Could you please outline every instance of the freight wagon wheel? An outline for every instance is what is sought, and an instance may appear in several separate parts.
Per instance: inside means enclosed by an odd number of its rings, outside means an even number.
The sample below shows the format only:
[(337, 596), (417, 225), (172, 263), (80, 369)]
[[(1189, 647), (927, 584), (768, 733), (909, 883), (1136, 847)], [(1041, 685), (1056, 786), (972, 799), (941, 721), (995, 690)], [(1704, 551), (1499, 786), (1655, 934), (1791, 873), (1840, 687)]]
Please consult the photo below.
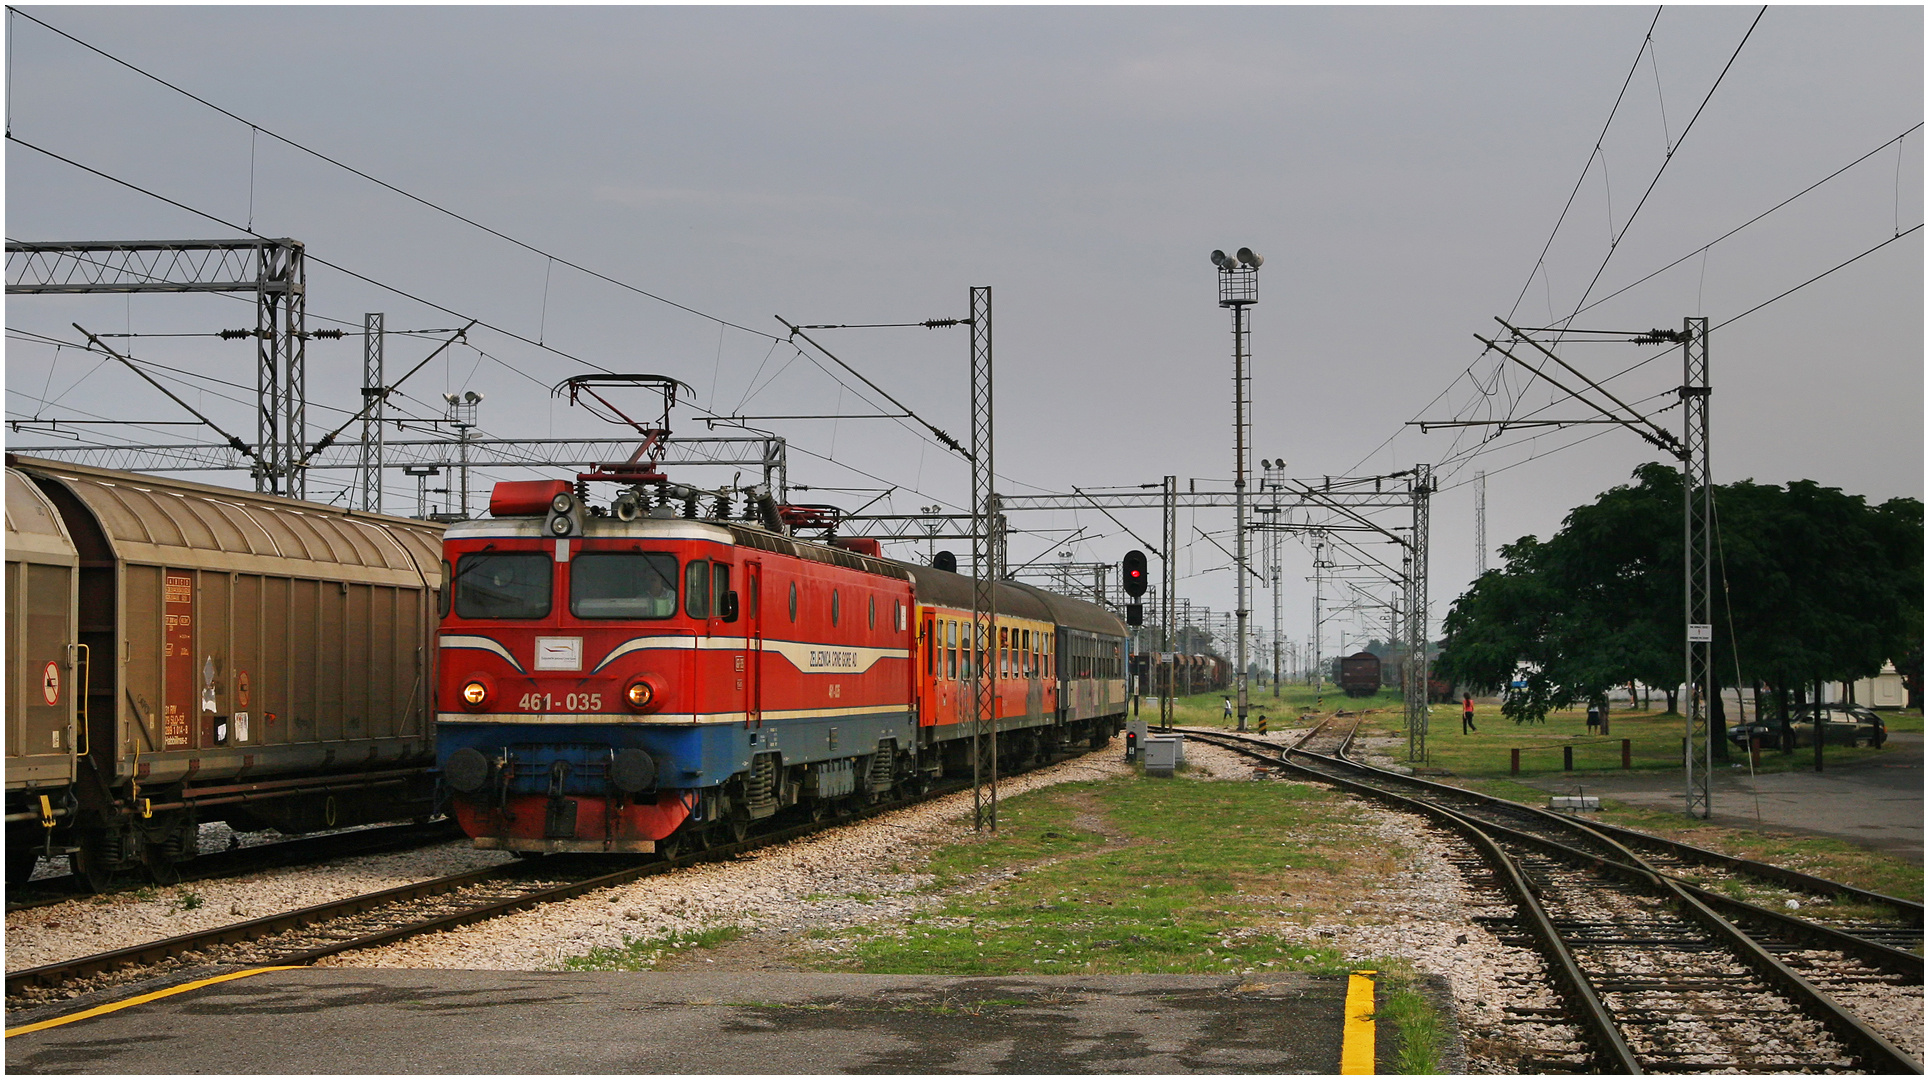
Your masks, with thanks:
[(74, 875), (91, 893), (104, 893), (113, 885), (114, 875), (113, 867), (107, 865), (95, 843), (84, 837), (80, 843), (80, 849), (70, 856), (70, 864)]
[(156, 884), (166, 886), (178, 884), (183, 878), (178, 864), (168, 858), (165, 852), (158, 847), (149, 845), (143, 853), (143, 861), (149, 875)]

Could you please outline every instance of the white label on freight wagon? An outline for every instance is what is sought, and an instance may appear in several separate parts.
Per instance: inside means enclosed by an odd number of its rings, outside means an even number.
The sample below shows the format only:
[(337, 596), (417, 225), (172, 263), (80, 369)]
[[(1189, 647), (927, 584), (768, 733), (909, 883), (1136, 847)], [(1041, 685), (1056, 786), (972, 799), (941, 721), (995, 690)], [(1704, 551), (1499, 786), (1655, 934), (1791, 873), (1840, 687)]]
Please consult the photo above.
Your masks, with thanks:
[(561, 638), (538, 637), (535, 644), (534, 666), (536, 670), (571, 671), (581, 670), (583, 639), (579, 637)]
[(234, 742), (244, 742), (248, 741), (249, 722), (250, 718), (248, 712), (235, 712), (232, 718)]

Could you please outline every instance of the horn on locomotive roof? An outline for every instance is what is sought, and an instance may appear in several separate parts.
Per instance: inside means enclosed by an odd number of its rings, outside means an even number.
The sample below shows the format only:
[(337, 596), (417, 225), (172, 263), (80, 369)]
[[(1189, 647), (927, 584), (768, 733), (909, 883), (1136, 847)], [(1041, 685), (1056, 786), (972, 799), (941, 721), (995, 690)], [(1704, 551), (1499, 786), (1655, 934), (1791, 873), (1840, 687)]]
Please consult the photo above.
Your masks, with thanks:
[[(611, 423), (627, 424), (643, 436), (643, 441), (627, 461), (618, 463), (596, 462), (592, 472), (578, 474), (577, 482), (606, 481), (629, 485), (642, 484), (662, 485), (667, 479), (658, 467), (667, 448), (670, 410), (676, 405), (679, 389), (694, 398), (694, 389), (672, 377), (650, 374), (596, 373), (567, 378), (552, 389), (552, 396), (562, 396), (566, 389), (570, 405), (581, 405), (594, 416)], [(646, 426), (623, 411), (597, 388), (652, 388), (661, 395), (662, 414), (653, 426)]]

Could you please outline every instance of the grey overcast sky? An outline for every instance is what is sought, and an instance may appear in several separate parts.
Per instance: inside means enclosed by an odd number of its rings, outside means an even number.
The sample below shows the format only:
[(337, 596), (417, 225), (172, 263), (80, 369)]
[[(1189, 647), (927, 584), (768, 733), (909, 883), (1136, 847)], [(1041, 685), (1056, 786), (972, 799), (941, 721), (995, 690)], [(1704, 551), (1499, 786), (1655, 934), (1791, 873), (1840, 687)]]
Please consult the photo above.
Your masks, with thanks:
[[(1657, 454), (1629, 433), (1597, 426), (1482, 439), (1477, 431), (1419, 433), (1407, 420), (1486, 419), (1544, 408), (1555, 395), (1473, 341), (1504, 315), (1540, 327), (1604, 296), (1574, 326), (1638, 330), (1704, 314), (1717, 326), (1887, 240), (1880, 250), (1711, 334), (1714, 468), (1718, 481), (1811, 479), (1877, 500), (1923, 492), (1923, 253), (1922, 210), (1923, 11), (1919, 6), (1770, 8), (1734, 8), (1568, 7), (909, 8), (30, 7), (21, 10), (269, 130), (554, 254), (759, 334), (733, 329), (565, 269), (298, 152), (15, 15), (8, 17), (7, 237), (12, 240), (209, 238), (236, 232), (30, 150), (37, 146), (220, 219), (303, 241), (312, 256), (614, 370), (671, 373), (696, 387), (702, 407), (745, 414), (876, 411), (785, 343), (774, 314), (802, 323), (910, 321), (965, 314), (969, 286), (994, 287), (999, 466), (1009, 493), (1231, 476), (1231, 336), (1207, 252), (1249, 244), (1267, 257), (1252, 318), (1254, 460), (1283, 457), (1293, 478), (1439, 468), (1431, 534), (1434, 620), (1473, 576), (1475, 472), (1487, 471), (1489, 547), (1538, 534)], [(7, 417), (179, 421), (179, 408), (100, 358), (22, 338), (88, 329), (160, 336), (251, 325), (247, 306), (230, 298), (8, 297)], [(504, 438), (616, 433), (540, 389), (587, 368), (480, 329), (406, 386), (405, 414), (433, 415), (445, 390), (479, 390), (483, 433)], [(968, 503), (965, 463), (892, 420), (774, 424), (793, 444), (791, 479), (814, 487), (895, 488), (887, 507)], [(968, 432), (964, 330), (827, 331), (820, 340), (941, 428)], [(310, 325), (350, 325), (379, 310), (395, 330), (452, 326), (451, 316), (321, 266), (310, 266)], [(1014, 537), (1011, 560), (1116, 561), (1134, 542), (1098, 512), (1017, 518), (1014, 528), (1085, 533)], [(1181, 514), (1180, 593), (1220, 611), (1233, 607), (1228, 560), (1193, 529), (1229, 542), (1230, 511)], [(359, 405), (360, 343), (353, 338), (308, 349), (311, 439)], [(249, 344), (156, 336), (124, 343), (167, 368), (253, 386)], [(252, 437), (252, 393), (189, 379), (174, 386), (228, 427)], [(1283, 630), (1297, 640), (1311, 634), (1310, 554), (1287, 543)], [(1671, 354), (1613, 382), (1623, 400), (1664, 408), (1681, 367)], [(1603, 379), (1660, 352), (1619, 342), (1564, 347), (1574, 364)], [(1381, 622), (1371, 611), (1332, 617), (1325, 651), (1362, 644)], [(183, 426), (93, 428), (105, 441), (172, 442), (204, 437)], [(1718, 244), (1717, 238), (1874, 150), (1859, 164)], [(407, 337), (388, 343), (392, 374), (433, 346)], [(413, 484), (394, 478), (388, 506), (413, 506)], [(856, 508), (876, 491), (808, 495)], [(1156, 542), (1156, 512), (1123, 519)], [(347, 474), (327, 474), (309, 488), (326, 500)], [(48, 442), (30, 429), (8, 433), (11, 447)], [(1582, 416), (1572, 401), (1539, 416)]]

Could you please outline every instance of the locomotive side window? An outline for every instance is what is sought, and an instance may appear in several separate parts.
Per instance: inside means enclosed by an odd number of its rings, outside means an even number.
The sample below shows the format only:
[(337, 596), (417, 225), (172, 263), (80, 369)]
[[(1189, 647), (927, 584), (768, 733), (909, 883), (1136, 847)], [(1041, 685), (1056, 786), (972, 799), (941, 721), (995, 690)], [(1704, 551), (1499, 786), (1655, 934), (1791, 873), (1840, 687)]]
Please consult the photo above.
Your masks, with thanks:
[(839, 625), (840, 613), (840, 600), (839, 591), (834, 589), (831, 596), (831, 603), (830, 607), (831, 615), (831, 623), (833, 627)]
[(788, 602), (789, 619), (792, 623), (796, 623), (798, 612), (798, 591), (796, 583), (792, 582), (789, 587)]
[(453, 577), (450, 564), (446, 559), (441, 561), (442, 577), (442, 585), (435, 590), (437, 603), (438, 617), (447, 618), (450, 613), (453, 588)]
[(897, 631), (901, 633), (906, 630), (906, 615), (904, 607), (901, 601), (893, 600), (894, 625)]
[(713, 601), (710, 609), (721, 617), (724, 613), (723, 597), (730, 591), (730, 567), (723, 563), (717, 563), (713, 565), (711, 574), (713, 590)]
[(693, 618), (708, 618), (710, 610), (709, 562), (701, 560), (693, 560), (685, 567), (685, 607), (687, 615)]
[(571, 562), (570, 608), (573, 615), (582, 618), (663, 619), (676, 614), (677, 559), (672, 554), (631, 552), (589, 552), (577, 555)]
[(874, 630), (876, 625), (876, 601), (874, 596), (868, 599), (868, 628)]

